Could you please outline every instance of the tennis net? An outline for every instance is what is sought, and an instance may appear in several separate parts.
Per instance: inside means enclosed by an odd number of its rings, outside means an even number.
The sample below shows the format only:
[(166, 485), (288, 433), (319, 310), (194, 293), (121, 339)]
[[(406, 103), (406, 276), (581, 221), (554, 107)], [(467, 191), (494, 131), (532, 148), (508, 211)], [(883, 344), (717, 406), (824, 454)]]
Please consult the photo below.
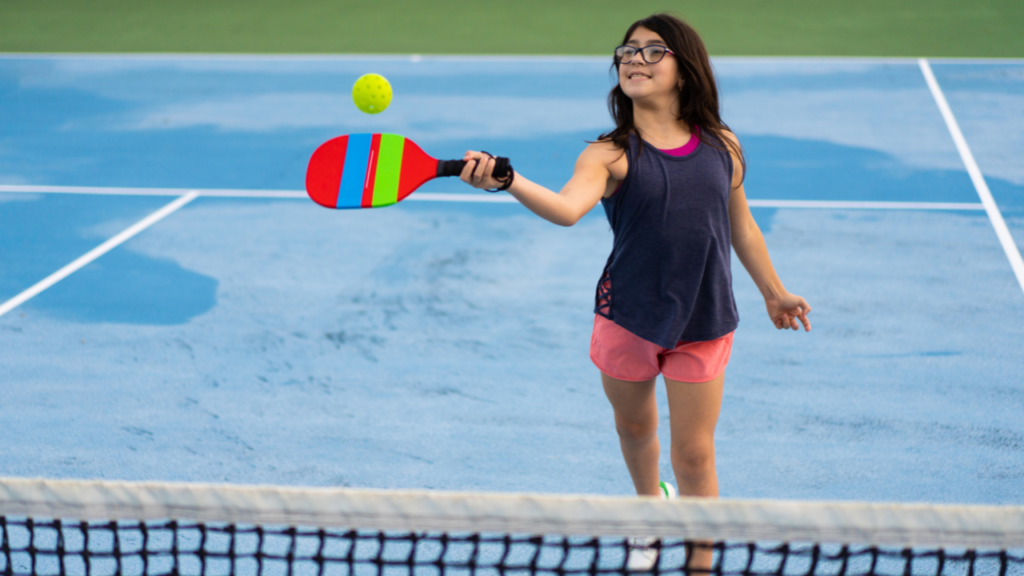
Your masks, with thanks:
[[(358, 576), (597, 575), (626, 573), (631, 536), (653, 537), (658, 557), (650, 574), (781, 575), (1024, 575), (1024, 506), (972, 506), (681, 499), (668, 502), (651, 498), (472, 493), (20, 479), (0, 479), (0, 573), (7, 575)], [(711, 566), (687, 566), (686, 553), (695, 545), (711, 545)]]

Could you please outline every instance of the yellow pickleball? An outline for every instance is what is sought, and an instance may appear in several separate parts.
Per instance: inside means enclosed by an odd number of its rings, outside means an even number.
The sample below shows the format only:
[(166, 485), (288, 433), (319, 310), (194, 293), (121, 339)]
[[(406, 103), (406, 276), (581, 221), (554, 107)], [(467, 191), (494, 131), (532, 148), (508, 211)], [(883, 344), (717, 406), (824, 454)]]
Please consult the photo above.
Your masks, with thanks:
[(388, 81), (382, 75), (370, 73), (362, 76), (355, 82), (352, 91), (353, 102), (362, 111), (369, 114), (376, 114), (385, 110), (390, 104), (392, 97), (392, 89)]

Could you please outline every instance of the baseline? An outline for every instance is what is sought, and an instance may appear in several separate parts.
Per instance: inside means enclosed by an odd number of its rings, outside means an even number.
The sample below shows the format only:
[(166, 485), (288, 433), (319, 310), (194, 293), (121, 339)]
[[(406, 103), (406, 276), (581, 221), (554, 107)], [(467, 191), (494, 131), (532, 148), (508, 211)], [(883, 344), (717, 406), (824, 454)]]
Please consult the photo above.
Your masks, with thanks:
[(979, 167), (963, 135), (956, 119), (926, 58), (920, 58), (919, 66), (965, 166), (979, 196), (1021, 288), (1024, 292), (1024, 260), (1008, 228)]
[[(522, 54), (496, 55), (440, 54), (330, 54), (220, 53), (110, 53), (84, 52), (80, 53), (14, 52), (0, 52), (0, 60), (30, 59), (128, 60), (241, 61), (324, 62), (380, 61), (411, 62), (431, 61), (506, 62), (607, 62), (610, 55), (598, 54), (584, 55), (538, 55)], [(711, 56), (712, 62), (801, 63), (904, 64), (914, 65), (918, 60), (913, 57), (828, 56)], [(935, 62), (961, 64), (1024, 63), (1024, 58), (1000, 57), (944, 57), (931, 59)]]
[(162, 219), (176, 211), (199, 196), (196, 192), (188, 192), (98, 246), (29, 288), (4, 303), (0, 304), (0, 317), (17, 307), (126, 241)]

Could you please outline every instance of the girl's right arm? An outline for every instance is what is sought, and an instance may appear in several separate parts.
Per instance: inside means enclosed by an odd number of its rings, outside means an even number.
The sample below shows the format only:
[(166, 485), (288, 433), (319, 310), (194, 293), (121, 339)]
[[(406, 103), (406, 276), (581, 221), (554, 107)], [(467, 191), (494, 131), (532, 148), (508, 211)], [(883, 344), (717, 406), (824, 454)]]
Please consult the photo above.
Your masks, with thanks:
[[(527, 179), (517, 171), (508, 192), (530, 210), (545, 219), (563, 226), (572, 226), (596, 205), (617, 180), (612, 177), (612, 165), (624, 155), (608, 142), (597, 142), (589, 145), (581, 154), (576, 163), (573, 176), (560, 192), (556, 193)], [(493, 178), (494, 159), (480, 152), (467, 151), (464, 157), (467, 163), (460, 176), (463, 181), (477, 188), (485, 189), (501, 187), (503, 183)]]

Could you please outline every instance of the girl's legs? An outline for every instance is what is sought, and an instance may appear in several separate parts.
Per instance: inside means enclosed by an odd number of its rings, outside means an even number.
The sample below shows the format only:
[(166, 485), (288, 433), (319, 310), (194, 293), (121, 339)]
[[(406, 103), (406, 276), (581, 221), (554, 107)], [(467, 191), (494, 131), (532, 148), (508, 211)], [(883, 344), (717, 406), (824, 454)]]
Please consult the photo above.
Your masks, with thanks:
[[(670, 413), (671, 439), (671, 459), (680, 495), (691, 496), (718, 497), (718, 487), (715, 461), (714, 432), (720, 412), (724, 385), (724, 373), (708, 383), (691, 383), (665, 379)], [(634, 382), (619, 380), (602, 373), (602, 381), (606, 395), (613, 406), (616, 426), (623, 455), (638, 495), (660, 496), (658, 465), (660, 446), (657, 434), (658, 421), (654, 379), (642, 382)], [(695, 541), (687, 544), (687, 565), (691, 570), (709, 571), (713, 561), (710, 541)]]
[[(665, 379), (670, 413), (671, 439), (671, 459), (680, 495), (711, 497), (718, 497), (718, 486), (715, 462), (714, 433), (720, 411), (723, 393), (724, 373), (713, 380), (702, 383), (691, 383)], [(691, 569), (710, 570), (712, 563), (711, 542), (689, 542), (687, 564)]]
[(619, 436), (623, 456), (638, 495), (656, 496), (661, 494), (659, 483), (658, 461), (660, 448), (657, 432), (658, 418), (655, 391), (655, 379), (639, 382), (619, 380), (602, 373), (602, 381), (605, 392), (614, 410), (616, 429)]
[[(714, 432), (720, 412), (724, 380), (724, 373), (712, 381), (701, 383), (680, 382), (666, 378), (666, 386), (671, 418), (671, 457), (680, 495), (718, 497), (717, 477), (715, 467)], [(658, 418), (655, 393), (655, 379), (639, 382), (618, 380), (602, 373), (602, 381), (605, 392), (614, 410), (616, 427), (625, 461), (638, 495), (659, 495), (658, 459), (660, 447), (657, 435)]]
[(715, 463), (714, 434), (722, 402), (724, 378), (724, 373), (713, 380), (702, 383), (681, 382), (665, 378), (670, 415), (671, 437), (671, 459), (680, 495), (718, 497), (718, 487)]

